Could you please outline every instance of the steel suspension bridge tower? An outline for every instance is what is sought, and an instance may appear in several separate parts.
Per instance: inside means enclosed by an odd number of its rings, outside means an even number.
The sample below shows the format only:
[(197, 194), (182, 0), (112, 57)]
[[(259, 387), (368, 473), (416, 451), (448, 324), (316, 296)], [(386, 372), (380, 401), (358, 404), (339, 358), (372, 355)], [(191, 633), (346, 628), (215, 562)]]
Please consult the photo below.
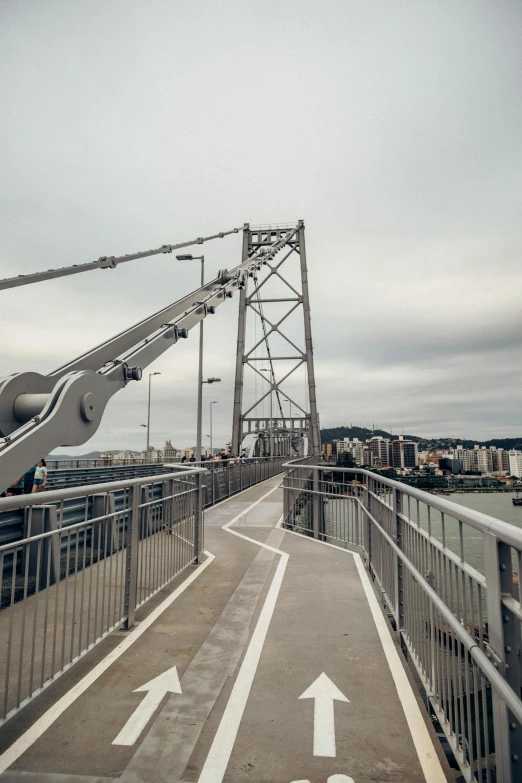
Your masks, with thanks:
[[(302, 455), (305, 437), (308, 442), (308, 454), (320, 454), (320, 441), (312, 342), (304, 221), (299, 219), (297, 226), (252, 227), (245, 223), (243, 230), (242, 263), (255, 256), (259, 261), (245, 279), (245, 284), (240, 291), (233, 417), (232, 452), (240, 455), (244, 438), (249, 435), (257, 436), (257, 450), (271, 455), (297, 456)], [(287, 380), (304, 367), (306, 393), (302, 398), (289, 394)], [(254, 393), (248, 401), (245, 394), (245, 366), (263, 380), (260, 393), (254, 385)], [(292, 319), (293, 331), (288, 320), (295, 311), (302, 311), (302, 320), (296, 340), (296, 319)], [(275, 259), (271, 249), (279, 245), (285, 243), (285, 252), (282, 258)], [(288, 402), (293, 413), (284, 416), (283, 402)], [(260, 362), (268, 366), (260, 369)]]

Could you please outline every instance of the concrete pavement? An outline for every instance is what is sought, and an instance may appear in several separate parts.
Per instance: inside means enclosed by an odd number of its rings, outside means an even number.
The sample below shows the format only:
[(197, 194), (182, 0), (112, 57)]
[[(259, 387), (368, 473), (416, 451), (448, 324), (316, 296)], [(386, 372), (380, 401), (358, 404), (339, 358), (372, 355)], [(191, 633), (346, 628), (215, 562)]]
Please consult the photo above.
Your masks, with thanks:
[[(282, 512), (282, 494), (277, 477), (250, 489), (205, 513), (205, 548), (216, 557), (117, 660), (32, 742), (31, 729), (61, 697), (67, 696), (87, 671), (112, 651), (126, 634), (116, 632), (0, 730), (0, 752), (8, 748), (15, 739), (26, 737), (26, 749), (0, 777), (0, 783), (99, 783), (163, 783), (178, 781), (209, 783), (255, 781), (338, 783), (388, 781), (439, 783), (450, 778), (430, 726), (426, 723), (394, 642), (356, 555), (276, 528)], [(148, 694), (135, 690), (176, 666), (182, 692), (162, 695), (133, 745), (113, 745), (115, 738), (135, 718)], [(144, 621), (151, 608), (158, 607), (188, 577), (186, 573), (140, 609), (138, 620)], [(236, 520), (228, 530), (222, 527)]]

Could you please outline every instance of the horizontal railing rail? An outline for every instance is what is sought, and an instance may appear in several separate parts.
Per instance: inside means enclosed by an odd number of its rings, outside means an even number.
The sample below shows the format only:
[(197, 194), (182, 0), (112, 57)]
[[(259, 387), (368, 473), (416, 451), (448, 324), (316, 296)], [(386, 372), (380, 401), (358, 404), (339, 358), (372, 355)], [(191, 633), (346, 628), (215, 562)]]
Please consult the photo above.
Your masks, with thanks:
[(4, 539), (0, 545), (1, 602), (0, 609), (0, 638), (4, 654), (0, 659), (0, 724), (6, 721), (118, 626), (132, 627), (137, 609), (186, 568), (198, 560), (204, 544), (203, 509), (280, 472), (285, 458), (261, 458), (215, 465), (210, 469), (193, 464), (163, 465), (161, 473), (79, 486), (70, 486), (27, 495), (0, 498), (0, 531)]
[[(79, 499), (81, 495), (80, 487), (112, 482), (116, 505), (120, 502), (121, 490), (114, 482), (120, 482), (121, 486), (125, 485), (132, 479), (154, 475), (173, 470), (200, 467), (206, 468), (210, 474), (205, 483), (204, 494), (204, 507), (208, 507), (223, 499), (281, 471), (284, 458), (257, 458), (211, 460), (200, 462), (174, 463), (169, 467), (166, 462), (158, 466), (149, 464), (114, 468), (91, 468), (76, 470), (50, 471), (46, 491), (35, 495), (38, 504), (49, 503), (50, 492), (74, 487), (75, 491), (68, 495), (61, 495), (61, 499), (71, 498), (59, 509), (63, 525), (73, 524), (83, 518), (83, 504)], [(4, 504), (0, 498), (0, 545), (16, 541), (22, 537), (24, 526), (24, 509), (28, 504), (26, 500), (20, 500), (16, 503)]]
[(285, 464), (284, 494), (284, 526), (317, 538), (361, 551), (405, 651), (409, 655), (436, 717), (466, 780), (513, 783), (522, 778), (522, 668), (521, 660), (522, 600), (521, 584), (522, 530), (500, 520), (363, 469), (316, 466), (300, 465), (295, 462)]

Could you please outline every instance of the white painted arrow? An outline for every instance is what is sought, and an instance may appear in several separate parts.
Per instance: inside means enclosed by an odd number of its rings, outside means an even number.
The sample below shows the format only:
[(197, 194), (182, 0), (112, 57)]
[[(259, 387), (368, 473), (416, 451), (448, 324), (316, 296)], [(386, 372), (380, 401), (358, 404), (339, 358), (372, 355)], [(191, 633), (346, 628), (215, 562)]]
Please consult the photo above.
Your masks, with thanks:
[(311, 698), (315, 700), (314, 709), (314, 731), (313, 756), (336, 757), (334, 700), (350, 702), (325, 673), (322, 673), (298, 699), (306, 699)]
[(147, 692), (146, 696), (133, 713), (112, 744), (117, 745), (131, 746), (135, 743), (164, 697), (168, 693), (182, 693), (176, 666), (175, 666), (138, 688), (133, 692)]

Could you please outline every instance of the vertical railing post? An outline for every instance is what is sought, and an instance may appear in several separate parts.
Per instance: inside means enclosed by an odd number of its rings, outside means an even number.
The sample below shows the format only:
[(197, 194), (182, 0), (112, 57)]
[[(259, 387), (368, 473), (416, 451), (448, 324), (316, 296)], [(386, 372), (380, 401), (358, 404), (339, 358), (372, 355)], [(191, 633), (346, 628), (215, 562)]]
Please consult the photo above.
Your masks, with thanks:
[(199, 563), (200, 554), (203, 547), (203, 506), (202, 501), (203, 473), (198, 473), (195, 477), (195, 492), (194, 519), (194, 559), (195, 563)]
[(372, 563), (372, 538), (371, 521), (370, 517), (371, 511), (371, 496), (372, 480), (369, 476), (365, 476), (366, 490), (366, 496), (365, 498), (367, 511), (366, 518), (365, 539), (367, 556), (368, 558), (368, 566), (371, 571)]
[[(516, 641), (516, 618), (502, 602), (503, 593), (511, 596), (512, 574), (511, 547), (498, 541), (494, 534), (484, 532), (484, 561), (487, 592), (488, 640), (486, 648), (487, 655), (510, 685), (519, 693), (520, 677), (518, 655), (518, 645)], [(496, 767), (496, 780), (512, 783), (521, 779), (522, 757), (522, 740), (520, 724), (510, 714), (506, 704), (499, 694), (492, 688), (493, 715)], [(514, 659), (508, 663), (507, 658), (514, 652)]]
[(313, 510), (313, 517), (312, 521), (313, 525), (313, 538), (319, 538), (320, 524), (321, 495), (319, 493), (319, 467), (313, 467), (313, 502), (312, 506)]
[[(60, 535), (56, 532), (56, 534), (45, 538), (39, 546), (37, 542), (24, 547), (24, 552), (23, 572), (33, 577), (40, 573), (38, 589), (42, 590), (60, 580), (60, 554), (61, 548)], [(32, 537), (46, 533), (58, 531), (57, 508), (54, 504), (34, 505), (31, 509), (25, 509), (23, 538)], [(25, 558), (30, 560), (26, 567)], [(49, 570), (49, 581), (46, 575)]]
[(130, 488), (130, 497), (126, 536), (126, 557), (125, 580), (125, 601), (124, 612), (125, 618), (124, 625), (127, 630), (133, 626), (136, 606), (139, 538), (139, 523), (140, 509), (141, 487), (139, 483)]
[[(404, 592), (403, 565), (401, 557), (397, 555), (395, 557), (395, 582), (394, 586), (395, 592), (394, 598), (395, 610), (396, 632), (399, 639), (404, 628)], [(399, 489), (395, 489), (393, 493), (393, 511), (395, 522), (395, 541), (398, 547), (402, 550), (403, 546), (402, 521), (401, 517), (402, 511), (402, 494)]]
[(231, 469), (230, 462), (227, 463), (228, 484), (228, 496), (230, 499), (231, 493), (231, 478), (230, 478), (232, 467)]

